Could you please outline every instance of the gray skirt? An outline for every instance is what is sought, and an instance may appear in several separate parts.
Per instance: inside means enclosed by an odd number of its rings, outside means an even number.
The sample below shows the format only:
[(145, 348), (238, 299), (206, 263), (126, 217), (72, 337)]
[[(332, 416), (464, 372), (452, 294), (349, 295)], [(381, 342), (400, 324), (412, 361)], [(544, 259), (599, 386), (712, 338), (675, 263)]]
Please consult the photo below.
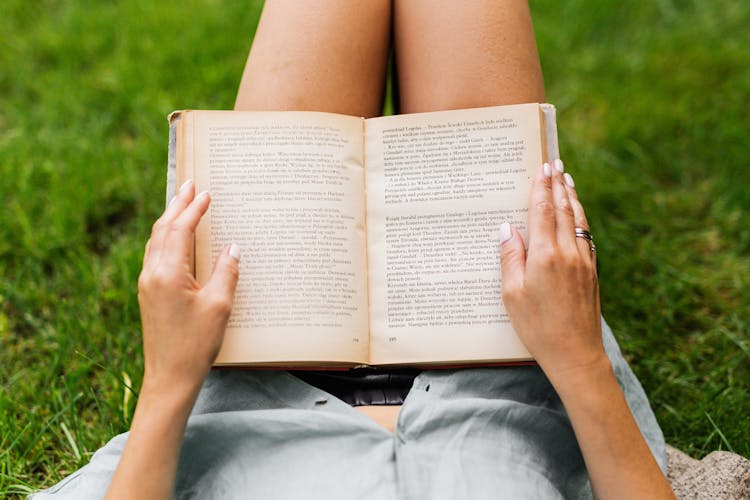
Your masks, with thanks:
[[(394, 434), (342, 401), (284, 371), (212, 371), (204, 384), (186, 428), (177, 474), (175, 498), (341, 499), (592, 498), (586, 467), (564, 407), (543, 372), (536, 366), (427, 371), (418, 375), (402, 407)], [(103, 498), (127, 440), (127, 433), (115, 437), (93, 455), (90, 463), (51, 488), (30, 496), (36, 500)], [(666, 470), (665, 441), (641, 386), (623, 358), (609, 327), (603, 322), (603, 341), (629, 406), (661, 470)]]

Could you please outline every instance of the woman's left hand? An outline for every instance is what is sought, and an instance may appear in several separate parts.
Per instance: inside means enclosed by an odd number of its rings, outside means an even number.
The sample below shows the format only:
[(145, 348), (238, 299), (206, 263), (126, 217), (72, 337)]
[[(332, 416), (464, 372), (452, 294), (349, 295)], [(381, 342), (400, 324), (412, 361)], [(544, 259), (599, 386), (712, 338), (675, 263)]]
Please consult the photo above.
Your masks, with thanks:
[(181, 188), (164, 213), (155, 223), (145, 251), (143, 269), (138, 281), (138, 296), (142, 318), (145, 367), (143, 382), (126, 446), (106, 495), (107, 500), (126, 498), (172, 498), (180, 447), (187, 419), (203, 381), (219, 350), (230, 313), (238, 277), (239, 249), (235, 244), (225, 248), (218, 258), (210, 279), (202, 288), (192, 275), (191, 256), (194, 232), (210, 201), (208, 193), (195, 194), (192, 182), (188, 181)]
[(173, 391), (178, 390), (191, 394), (196, 393), (218, 353), (232, 306), (233, 297), (238, 278), (239, 250), (235, 244), (227, 247), (218, 258), (211, 278), (202, 288), (193, 276), (190, 258), (195, 228), (209, 206), (210, 198), (206, 191), (195, 196), (193, 183), (189, 180), (181, 188), (164, 213), (155, 223), (145, 251), (143, 269), (138, 281), (138, 293), (143, 329), (143, 343), (145, 363), (144, 387)]

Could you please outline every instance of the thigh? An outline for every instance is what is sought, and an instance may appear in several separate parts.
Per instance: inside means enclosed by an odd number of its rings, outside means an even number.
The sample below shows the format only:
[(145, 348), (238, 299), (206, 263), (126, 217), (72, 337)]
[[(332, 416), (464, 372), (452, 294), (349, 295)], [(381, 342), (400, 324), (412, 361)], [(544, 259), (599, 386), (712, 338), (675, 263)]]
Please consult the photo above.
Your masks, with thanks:
[(470, 0), (459, 2), (451, 0), (396, 0), (394, 6), (394, 32), (401, 111), (406, 113), (411, 112), (477, 107), (528, 102), (544, 102), (544, 84), (528, 4), (525, 0)]
[(306, 110), (336, 112), (358, 116), (375, 116), (381, 112), (384, 88), (386, 64), (390, 42), (391, 0), (329, 0), (318, 2), (299, 2), (295, 0), (268, 0), (265, 4), (239, 88), (235, 108), (239, 110)]

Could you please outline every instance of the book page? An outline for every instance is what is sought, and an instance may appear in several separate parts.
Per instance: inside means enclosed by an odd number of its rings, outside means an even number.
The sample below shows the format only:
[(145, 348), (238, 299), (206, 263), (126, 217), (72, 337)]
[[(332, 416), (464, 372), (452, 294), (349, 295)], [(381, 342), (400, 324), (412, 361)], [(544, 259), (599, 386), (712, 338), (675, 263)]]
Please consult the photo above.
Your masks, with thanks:
[(286, 363), (364, 363), (368, 355), (368, 315), (364, 208), (362, 119), (324, 113), (268, 112), (193, 112), (195, 181), (198, 190), (208, 189), (213, 201), (196, 234), (196, 275), (199, 283), (206, 283), (217, 255), (232, 241), (241, 246), (240, 278), (224, 342), (216, 364)]
[(540, 109), (538, 104), (522, 105), (375, 118), (366, 121), (366, 163), (371, 335), (371, 362), (381, 364), (433, 362), (460, 363), (464, 362), (527, 360), (531, 357), (513, 331), (501, 301), (499, 227), (504, 220), (512, 223), (525, 234), (531, 173), (541, 166), (543, 155)]

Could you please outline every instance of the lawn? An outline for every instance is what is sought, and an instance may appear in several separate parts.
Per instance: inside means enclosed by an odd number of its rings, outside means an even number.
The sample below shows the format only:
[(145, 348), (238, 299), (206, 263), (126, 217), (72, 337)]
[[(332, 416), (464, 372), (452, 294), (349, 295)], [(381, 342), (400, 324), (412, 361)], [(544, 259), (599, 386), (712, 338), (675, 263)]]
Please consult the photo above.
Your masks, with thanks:
[[(4, 0), (0, 20), (0, 433), (0, 496), (21, 494), (56, 482), (88, 461), (92, 452), (129, 426), (142, 368), (135, 284), (149, 227), (163, 207), (168, 112), (181, 108), (230, 109), (260, 10), (260, 2), (188, 0), (176, 4), (138, 0), (117, 2)], [(594, 1), (533, 0), (532, 5), (549, 100), (558, 106), (561, 150), (589, 213), (599, 252), (604, 313), (646, 389), (668, 442), (697, 457), (722, 448), (750, 456), (750, 143), (750, 2), (724, 0)]]

